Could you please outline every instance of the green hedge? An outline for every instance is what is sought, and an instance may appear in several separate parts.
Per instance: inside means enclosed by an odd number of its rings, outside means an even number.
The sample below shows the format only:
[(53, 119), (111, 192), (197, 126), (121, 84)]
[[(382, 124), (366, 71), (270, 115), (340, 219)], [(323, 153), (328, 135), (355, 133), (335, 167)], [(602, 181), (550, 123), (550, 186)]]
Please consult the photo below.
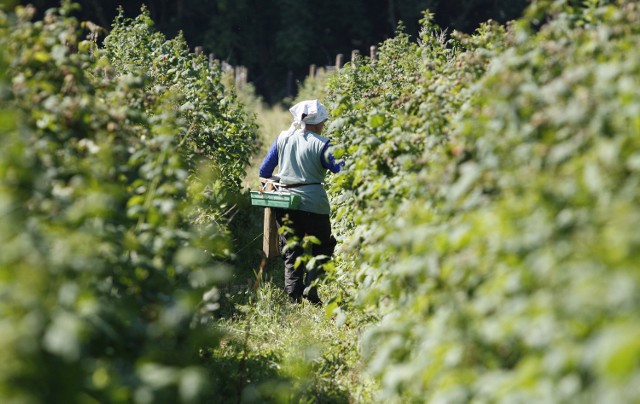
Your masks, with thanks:
[(640, 232), (640, 96), (637, 91), (640, 75), (640, 9), (635, 1), (590, 1), (580, 5), (551, 1), (534, 3), (523, 18), (504, 28), (488, 22), (472, 36), (442, 34), (427, 15), (419, 42), (413, 43), (402, 33), (382, 44), (377, 62), (362, 58), (356, 67), (348, 66), (330, 80), (328, 101), (333, 113), (330, 134), (345, 155), (346, 170), (332, 180), (336, 232), (341, 239), (336, 276), (347, 288), (334, 302), (344, 310), (360, 310), (376, 319), (364, 332), (361, 346), (370, 371), (382, 381), (381, 399), (439, 402), (633, 402), (639, 396), (640, 360), (639, 292)]
[[(0, 153), (0, 357), (0, 398), (6, 402), (193, 402), (213, 394), (198, 350), (216, 343), (216, 335), (205, 324), (217, 307), (218, 292), (216, 287), (229, 271), (219, 260), (228, 256), (226, 229), (201, 212), (221, 218), (225, 201), (216, 194), (215, 179), (230, 188), (242, 177), (240, 164), (248, 158), (255, 134), (254, 125), (236, 105), (234, 95), (219, 85), (219, 72), (210, 72), (205, 61), (190, 56), (181, 41), (153, 42), (142, 35), (134, 45), (141, 56), (153, 54), (156, 45), (171, 56), (146, 74), (125, 67), (113, 48), (131, 46), (112, 32), (107, 51), (98, 47), (94, 40), (100, 28), (71, 18), (75, 5), (65, 1), (59, 9), (48, 11), (42, 21), (33, 21), (34, 8), (19, 6), (13, 14), (0, 14), (0, 127), (3, 143)], [(161, 83), (159, 77), (171, 62), (173, 71), (165, 74), (172, 83)], [(207, 162), (201, 172), (192, 155), (197, 153)], [(224, 180), (206, 173), (215, 169)]]

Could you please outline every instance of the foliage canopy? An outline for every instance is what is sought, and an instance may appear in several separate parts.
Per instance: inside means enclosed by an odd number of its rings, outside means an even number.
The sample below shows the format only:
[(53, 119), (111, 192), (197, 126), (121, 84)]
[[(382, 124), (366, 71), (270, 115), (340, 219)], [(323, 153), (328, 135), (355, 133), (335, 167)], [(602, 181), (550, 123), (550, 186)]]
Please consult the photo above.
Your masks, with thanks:
[(401, 34), (383, 44), (377, 61), (362, 59), (330, 78), (327, 98), (333, 112), (330, 136), (340, 145), (348, 166), (332, 181), (337, 231), (342, 241), (339, 268), (333, 276), (351, 287), (335, 300), (334, 306), (368, 313), (376, 318), (363, 334), (362, 349), (369, 368), (382, 382), (382, 397), (449, 402), (488, 401), (633, 401), (639, 392), (634, 382), (639, 376), (638, 235), (640, 196), (638, 165), (640, 100), (636, 91), (640, 74), (636, 44), (640, 37), (640, 11), (635, 1), (593, 1), (578, 5), (573, 2), (535, 2), (522, 19), (506, 27), (487, 23), (472, 35), (444, 36), (427, 14), (417, 45)]
[[(229, 272), (223, 262), (229, 254), (223, 202), (209, 196), (218, 182), (229, 188), (238, 188), (255, 139), (255, 127), (236, 102), (232, 91), (221, 87), (219, 71), (209, 71), (206, 61), (194, 58), (180, 39), (168, 41), (154, 32), (146, 14), (128, 25), (123, 22), (110, 35), (107, 48), (99, 48), (93, 40), (82, 39), (87, 32), (94, 40), (96, 27), (72, 18), (74, 5), (65, 1), (59, 9), (51, 9), (41, 22), (33, 19), (34, 8), (18, 7), (14, 15), (0, 14), (1, 82), (0, 126), (3, 142), (0, 157), (0, 274), (1, 349), (0, 394), (3, 401), (40, 402), (117, 401), (156, 402), (197, 401), (210, 393), (198, 351), (202, 344), (216, 341), (210, 327), (204, 326), (217, 306), (217, 286)], [(134, 64), (142, 60), (158, 68), (142, 73)], [(205, 164), (194, 164), (196, 153)]]

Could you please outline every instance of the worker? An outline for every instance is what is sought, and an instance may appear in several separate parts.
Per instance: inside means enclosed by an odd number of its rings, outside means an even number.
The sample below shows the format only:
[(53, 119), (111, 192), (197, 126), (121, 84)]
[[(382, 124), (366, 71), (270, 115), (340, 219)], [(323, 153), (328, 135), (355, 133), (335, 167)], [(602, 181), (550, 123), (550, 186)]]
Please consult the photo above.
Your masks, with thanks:
[[(280, 186), (300, 198), (302, 202), (294, 209), (273, 208), (278, 229), (284, 226), (292, 230), (291, 235), (280, 231), (279, 244), (285, 267), (285, 290), (292, 302), (300, 303), (303, 298), (316, 305), (322, 305), (314, 282), (321, 273), (322, 269), (316, 267), (306, 270), (305, 265), (295, 268), (296, 261), (304, 252), (300, 244), (304, 236), (314, 236), (320, 241), (319, 245), (313, 245), (312, 252), (313, 257), (325, 256), (324, 260), (317, 260), (325, 263), (332, 255), (337, 242), (331, 232), (330, 213), (330, 205), (323, 183), (327, 170), (337, 174), (342, 168), (345, 162), (337, 162), (332, 153), (332, 147), (328, 138), (321, 136), (328, 116), (328, 110), (317, 100), (306, 100), (298, 103), (289, 109), (294, 118), (290, 129), (281, 132), (268, 151), (260, 167), (259, 174), (261, 178), (271, 178), (277, 165), (279, 169), (278, 175)], [(299, 241), (295, 248), (284, 248), (292, 238)]]

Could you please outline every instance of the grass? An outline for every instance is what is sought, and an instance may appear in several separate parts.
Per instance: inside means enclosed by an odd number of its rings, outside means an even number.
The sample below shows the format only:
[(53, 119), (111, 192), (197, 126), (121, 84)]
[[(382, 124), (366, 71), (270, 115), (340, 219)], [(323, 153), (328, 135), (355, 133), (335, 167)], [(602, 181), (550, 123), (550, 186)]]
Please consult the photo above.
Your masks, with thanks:
[[(373, 381), (363, 373), (358, 354), (358, 329), (347, 323), (338, 325), (334, 316), (328, 316), (324, 307), (317, 307), (306, 302), (296, 305), (290, 304), (278, 281), (265, 281), (255, 291), (226, 297), (234, 300), (227, 308), (227, 316), (220, 319), (217, 325), (226, 333), (219, 346), (210, 351), (213, 364), (223, 364), (223, 377), (227, 382), (220, 394), (231, 401), (240, 402), (258, 402), (289, 403), (293, 402), (330, 403), (372, 402)], [(321, 297), (327, 298), (329, 291), (327, 285), (320, 285)]]

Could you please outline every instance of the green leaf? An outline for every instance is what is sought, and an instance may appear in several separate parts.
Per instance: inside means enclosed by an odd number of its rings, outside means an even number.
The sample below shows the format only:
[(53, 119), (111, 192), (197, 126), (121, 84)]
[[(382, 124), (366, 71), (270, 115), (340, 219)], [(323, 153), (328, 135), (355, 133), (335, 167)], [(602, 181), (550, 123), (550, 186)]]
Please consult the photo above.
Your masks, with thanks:
[(385, 123), (385, 119), (383, 115), (380, 114), (376, 114), (369, 117), (369, 124), (371, 128), (377, 128), (381, 126)]

